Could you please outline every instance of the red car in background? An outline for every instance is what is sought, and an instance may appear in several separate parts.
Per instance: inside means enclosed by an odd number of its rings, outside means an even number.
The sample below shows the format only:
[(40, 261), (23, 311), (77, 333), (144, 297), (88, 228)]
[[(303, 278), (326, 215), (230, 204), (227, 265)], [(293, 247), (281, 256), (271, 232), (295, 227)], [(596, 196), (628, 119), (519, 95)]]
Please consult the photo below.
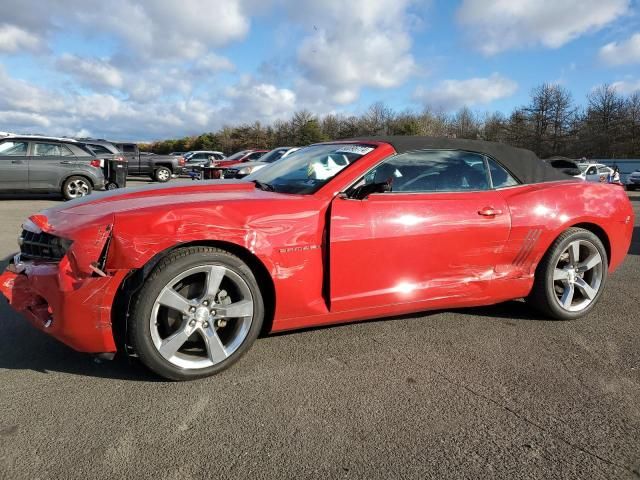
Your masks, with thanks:
[(227, 167), (241, 163), (255, 161), (262, 157), (264, 155), (269, 152), (269, 150), (257, 149), (250, 149), (237, 152), (232, 155), (221, 160), (215, 160), (210, 162), (208, 166), (211, 173), (204, 178), (222, 178), (222, 173)]
[(144, 364), (166, 379), (183, 380), (208, 376), (227, 368), (248, 350), (261, 331), (273, 332), (437, 309), (479, 306), (522, 298), (551, 319), (575, 319), (590, 313), (603, 293), (607, 278), (623, 261), (630, 245), (633, 227), (633, 209), (623, 189), (617, 185), (588, 183), (567, 176), (539, 160), (532, 152), (489, 142), (419, 137), (387, 137), (316, 144), (297, 151), (285, 162), (276, 162), (241, 181), (150, 186), (143, 189), (107, 192), (52, 207), (26, 220), (20, 240), (20, 252), (0, 279), (0, 290), (33, 325), (79, 351), (111, 354), (119, 350), (137, 355)]

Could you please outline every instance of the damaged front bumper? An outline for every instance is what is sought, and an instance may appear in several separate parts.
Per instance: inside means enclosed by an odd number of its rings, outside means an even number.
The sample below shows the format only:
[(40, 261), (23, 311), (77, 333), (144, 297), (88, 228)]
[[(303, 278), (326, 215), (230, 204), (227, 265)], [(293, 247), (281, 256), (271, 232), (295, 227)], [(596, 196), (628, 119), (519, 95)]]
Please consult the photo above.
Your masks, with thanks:
[(113, 335), (111, 309), (118, 289), (128, 272), (124, 270), (113, 270), (107, 276), (95, 275), (78, 275), (66, 255), (61, 261), (53, 263), (22, 261), (17, 254), (6, 270), (0, 277), (0, 291), (8, 300), (13, 309), (21, 313), (37, 328), (78, 351), (90, 353), (109, 353), (117, 351)]

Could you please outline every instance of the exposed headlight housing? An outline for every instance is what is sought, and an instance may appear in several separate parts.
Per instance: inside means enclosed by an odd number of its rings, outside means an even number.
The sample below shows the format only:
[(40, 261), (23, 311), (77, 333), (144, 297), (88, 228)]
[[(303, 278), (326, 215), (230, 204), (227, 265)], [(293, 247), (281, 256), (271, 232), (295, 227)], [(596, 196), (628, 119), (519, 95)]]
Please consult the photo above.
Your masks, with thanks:
[(34, 232), (24, 228), (18, 240), (21, 252), (21, 258), (26, 259), (50, 261), (58, 261), (62, 259), (73, 242), (68, 239), (59, 237), (43, 232)]

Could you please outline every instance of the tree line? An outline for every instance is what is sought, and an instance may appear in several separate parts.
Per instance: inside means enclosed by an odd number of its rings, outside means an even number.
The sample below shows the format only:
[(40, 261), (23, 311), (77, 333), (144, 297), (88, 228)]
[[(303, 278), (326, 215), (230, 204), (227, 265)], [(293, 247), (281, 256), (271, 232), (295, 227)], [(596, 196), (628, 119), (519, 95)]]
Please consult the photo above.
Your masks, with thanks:
[(270, 125), (264, 125), (258, 122), (236, 126), (226, 126), (215, 132), (146, 144), (141, 148), (161, 154), (177, 151), (202, 150), (220, 150), (227, 154), (247, 148), (274, 148), (278, 146), (301, 146), (323, 141), (365, 136), (388, 135), (419, 135), (479, 139), (504, 143), (533, 150), (540, 158), (559, 156), (574, 158), (640, 158), (640, 91), (624, 96), (608, 83), (597, 87), (587, 95), (586, 104), (578, 105), (568, 90), (561, 85), (545, 83), (532, 89), (528, 104), (514, 109), (509, 116), (499, 112), (476, 113), (465, 106), (453, 114), (427, 106), (420, 111), (408, 110), (397, 112), (380, 102), (374, 103), (361, 115), (329, 114), (320, 117), (306, 110), (298, 111), (288, 121), (277, 121)]

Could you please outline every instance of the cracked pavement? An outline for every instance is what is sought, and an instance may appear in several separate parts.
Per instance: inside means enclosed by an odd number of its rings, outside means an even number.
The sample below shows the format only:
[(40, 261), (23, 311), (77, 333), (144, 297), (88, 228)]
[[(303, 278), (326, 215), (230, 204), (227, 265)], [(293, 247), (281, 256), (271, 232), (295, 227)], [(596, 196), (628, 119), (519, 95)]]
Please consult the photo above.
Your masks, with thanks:
[[(595, 311), (586, 319), (568, 322), (548, 321), (518, 301), (490, 307), (439, 312), (276, 335), (258, 340), (246, 356), (232, 368), (213, 378), (189, 383), (166, 383), (126, 360), (98, 363), (35, 331), (0, 299), (0, 478), (95, 478), (132, 477), (162, 479), (187, 478), (539, 478), (640, 479), (640, 227), (636, 227), (632, 251), (619, 271), (613, 275)], [(29, 197), (19, 200), (0, 197), (0, 259), (14, 252), (21, 221), (28, 215), (58, 201), (43, 197)], [(640, 219), (640, 193), (631, 194), (636, 215)]]

